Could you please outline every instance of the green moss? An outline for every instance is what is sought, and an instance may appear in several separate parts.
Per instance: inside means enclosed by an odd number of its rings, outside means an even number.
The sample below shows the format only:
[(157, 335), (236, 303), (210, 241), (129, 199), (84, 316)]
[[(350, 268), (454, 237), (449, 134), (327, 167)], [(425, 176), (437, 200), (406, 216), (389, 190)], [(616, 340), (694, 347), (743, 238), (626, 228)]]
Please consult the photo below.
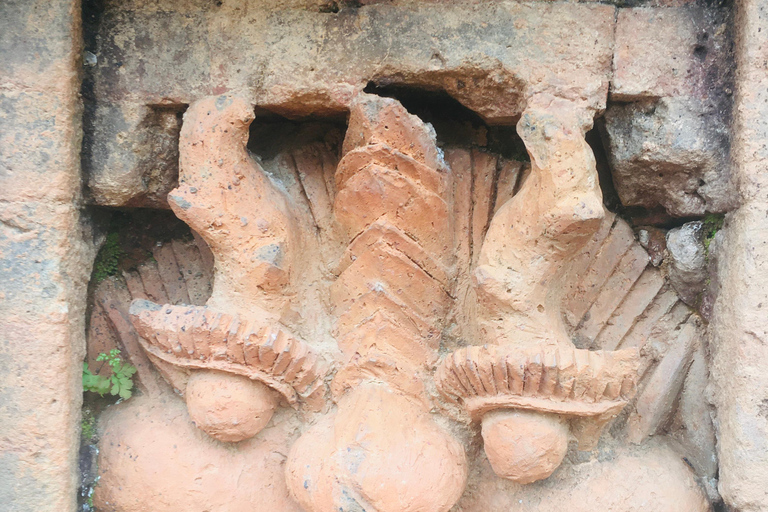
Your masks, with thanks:
[(97, 283), (101, 282), (108, 277), (116, 275), (119, 268), (119, 261), (123, 254), (118, 233), (113, 232), (108, 235), (104, 244), (100, 250), (95, 260), (92, 279)]
[(96, 418), (88, 409), (84, 409), (82, 413), (81, 427), (82, 437), (89, 442), (94, 439), (95, 431)]
[(708, 254), (711, 243), (718, 231), (722, 228), (724, 221), (724, 214), (708, 214), (702, 219), (703, 227), (703, 243)]

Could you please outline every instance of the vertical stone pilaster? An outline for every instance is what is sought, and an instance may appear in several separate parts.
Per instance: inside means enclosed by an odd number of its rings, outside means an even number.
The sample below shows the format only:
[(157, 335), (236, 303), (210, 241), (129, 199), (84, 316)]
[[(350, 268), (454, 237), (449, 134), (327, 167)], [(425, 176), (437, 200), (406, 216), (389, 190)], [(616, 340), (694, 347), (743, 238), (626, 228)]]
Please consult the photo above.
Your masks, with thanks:
[(768, 0), (740, 0), (737, 4), (736, 36), (737, 70), (733, 134), (733, 171), (741, 203), (740, 208), (728, 216), (722, 239), (718, 241), (719, 279), (721, 285), (712, 326), (712, 376), (717, 415), (720, 468), (720, 491), (727, 504), (739, 512), (768, 511), (768, 360)]
[(80, 189), (81, 103), (79, 98), (81, 59), (80, 0), (3, 0), (0, 7), (0, 426), (0, 508), (9, 512), (74, 511), (76, 503), (79, 412), (82, 399), (81, 368), (84, 351), (84, 318), (87, 282), (93, 258), (92, 245), (86, 241), (80, 212)]

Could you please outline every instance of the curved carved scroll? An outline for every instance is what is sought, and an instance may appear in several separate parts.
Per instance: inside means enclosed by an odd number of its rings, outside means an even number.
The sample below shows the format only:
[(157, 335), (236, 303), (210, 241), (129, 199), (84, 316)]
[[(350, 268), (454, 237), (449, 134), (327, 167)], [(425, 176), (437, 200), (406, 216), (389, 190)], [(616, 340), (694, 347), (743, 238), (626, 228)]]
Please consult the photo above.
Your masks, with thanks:
[(280, 393), (288, 403), (295, 404), (300, 400), (306, 403), (317, 402), (325, 392), (324, 376), (327, 371), (322, 361), (306, 343), (297, 338), (282, 326), (260, 322), (218, 312), (205, 306), (161, 306), (148, 301), (133, 301), (130, 311), (143, 347), (149, 354), (176, 367), (192, 370), (213, 370), (242, 376), (263, 383)]

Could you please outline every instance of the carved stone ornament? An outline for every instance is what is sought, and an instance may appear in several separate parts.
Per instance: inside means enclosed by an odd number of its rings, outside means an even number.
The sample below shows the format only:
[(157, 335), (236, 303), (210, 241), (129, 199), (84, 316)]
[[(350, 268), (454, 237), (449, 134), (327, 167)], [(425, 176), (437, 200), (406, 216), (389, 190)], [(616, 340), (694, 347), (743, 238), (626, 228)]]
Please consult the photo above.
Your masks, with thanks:
[(436, 361), (443, 321), (452, 301), (445, 288), (446, 262), (450, 260), (452, 244), (444, 163), (436, 146), (434, 131), (393, 100), (361, 94), (352, 105), (348, 129), (336, 175), (335, 216), (350, 243), (339, 267), (340, 275), (331, 288), (331, 299), (337, 320), (337, 340), (344, 355), (343, 365), (331, 383), (338, 410), (311, 428), (293, 445), (286, 468), (289, 488), (305, 510), (321, 512), (342, 509), (391, 511), (448, 510), (461, 495), (467, 479), (467, 465), (461, 445), (432, 420), (425, 386), (430, 365)]
[(531, 157), (531, 173), (518, 193), (497, 210), (489, 226), (474, 275), (478, 299), (477, 320), (481, 346), (466, 347), (445, 358), (436, 373), (437, 386), (446, 397), (461, 402), (474, 417), (482, 418), (482, 433), (487, 457), (498, 475), (524, 484), (548, 477), (561, 463), (567, 451), (569, 427), (585, 450), (594, 447), (603, 425), (618, 414), (634, 394), (639, 360), (636, 349), (613, 352), (578, 350), (571, 342), (562, 319), (562, 304), (566, 290), (568, 266), (599, 228), (605, 215), (592, 151), (584, 139), (585, 132), (576, 115), (567, 105), (528, 108), (517, 125)]
[(295, 254), (299, 249), (295, 221), (286, 204), (286, 199), (249, 156), (245, 148), (254, 110), (240, 99), (219, 96), (196, 103), (186, 115), (180, 138), (180, 185), (168, 195), (173, 211), (206, 241), (214, 256), (215, 274), (212, 294), (205, 307), (162, 305), (140, 300), (132, 304), (130, 314), (145, 349), (152, 359), (172, 366), (173, 370), (191, 373), (184, 392), (191, 417), (198, 427), (219, 440), (237, 442), (256, 435), (269, 421), (281, 397), (291, 405), (299, 401), (317, 406), (325, 390), (323, 363), (308, 345), (279, 324), (277, 313), (288, 299), (286, 293)]
[[(194, 230), (198, 242), (177, 242), (156, 253), (156, 259), (124, 274), (127, 291), (108, 281), (99, 303), (114, 324), (123, 318), (108, 297), (121, 295), (134, 334), (125, 338), (185, 400), (173, 397), (145, 362), (132, 355), (147, 395), (131, 401), (112, 418), (100, 460), (104, 485), (96, 489), (96, 501), (122, 510), (166, 496), (168, 511), (177, 505), (203, 510), (247, 510), (256, 498), (281, 511), (445, 512), (463, 503), (469, 476), (502, 483), (486, 495), (544, 492), (527, 484), (550, 477), (565, 459), (571, 439), (585, 452), (594, 449), (606, 424), (628, 407), (630, 439), (640, 443), (667, 421), (670, 407), (657, 398), (666, 381), (658, 373), (638, 384), (651, 363), (639, 356), (644, 325), (664, 316), (677, 301), (626, 224), (604, 209), (593, 153), (584, 138), (592, 118), (569, 101), (533, 95), (516, 128), (530, 156), (530, 165), (493, 159), (485, 153), (438, 149), (434, 128), (390, 98), (360, 92), (351, 104), (346, 134), (337, 160), (316, 148), (294, 150), (289, 159), (295, 181), (274, 179), (275, 169), (250, 157), (246, 145), (255, 110), (244, 100), (226, 96), (205, 98), (189, 105), (180, 133), (180, 185), (167, 196), (174, 213)], [(144, 276), (168, 266), (170, 259), (191, 268), (184, 258), (196, 261), (205, 286), (190, 279), (188, 291), (160, 294)], [(148, 450), (164, 454), (163, 465), (179, 468), (178, 482), (166, 482), (142, 454)], [(688, 369), (697, 330), (688, 325), (685, 364), (668, 359), (658, 367)], [(479, 470), (470, 467), (472, 437), (481, 441), (487, 460)], [(163, 286), (173, 292), (175, 271), (163, 273)], [(497, 183), (476, 177), (498, 172)], [(674, 477), (671, 485), (685, 487), (690, 481)], [(692, 489), (689, 502), (701, 501), (698, 489)], [(641, 485), (654, 489), (656, 476)], [(474, 187), (464, 187), (468, 171)], [(671, 307), (659, 309), (669, 294)], [(482, 499), (469, 508), (483, 509)], [(673, 457), (661, 448), (658, 457)]]

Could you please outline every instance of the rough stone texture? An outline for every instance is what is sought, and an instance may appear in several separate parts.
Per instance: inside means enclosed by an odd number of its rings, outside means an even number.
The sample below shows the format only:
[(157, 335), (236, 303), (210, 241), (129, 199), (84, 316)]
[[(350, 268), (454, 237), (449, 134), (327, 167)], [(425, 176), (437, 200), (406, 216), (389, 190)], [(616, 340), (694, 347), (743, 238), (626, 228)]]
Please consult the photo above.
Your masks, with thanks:
[(640, 8), (619, 9), (616, 28), (616, 44), (614, 56), (614, 75), (612, 79), (611, 97), (615, 100), (628, 102), (648, 98), (656, 98), (689, 95), (700, 85), (707, 68), (701, 64), (714, 43), (708, 41), (712, 28), (705, 25), (704, 14), (701, 10), (681, 8)]
[(644, 388), (637, 398), (634, 409), (629, 418), (628, 438), (630, 442), (640, 443), (647, 437), (656, 433), (662, 427), (674, 410), (673, 406), (678, 397), (693, 359), (693, 353), (696, 345), (698, 332), (696, 326), (692, 324), (684, 324), (672, 343), (670, 348), (652, 374)]
[(652, 264), (657, 267), (661, 264), (664, 258), (666, 249), (666, 234), (665, 230), (647, 226), (638, 231), (638, 241), (648, 252)]
[[(653, 228), (639, 231), (639, 241), (634, 241), (633, 233), (626, 222), (609, 214), (598, 231), (573, 262), (564, 307), (568, 331), (578, 346), (601, 350), (636, 347), (640, 350), (642, 372), (639, 379), (637, 400), (630, 403), (609, 430), (619, 438), (631, 438), (641, 432), (641, 441), (651, 434), (672, 436), (674, 450), (688, 460), (713, 503), (720, 500), (717, 490), (717, 464), (712, 407), (707, 394), (708, 372), (703, 341), (705, 334), (700, 322), (672, 288), (660, 269), (654, 268), (654, 261), (639, 248), (643, 241), (656, 253), (664, 253), (666, 244), (664, 231)], [(678, 344), (680, 340), (690, 339), (679, 335), (689, 322), (696, 325), (694, 345)], [(649, 418), (643, 429), (638, 429), (640, 415), (638, 409)]]
[[(152, 354), (156, 366), (166, 356), (176, 368), (215, 365), (251, 372), (239, 358), (261, 362), (261, 348), (278, 375), (295, 352), (280, 333), (305, 316), (313, 323), (302, 337), (313, 344), (331, 331), (342, 354), (328, 352), (341, 366), (332, 386), (338, 407), (293, 427), (303, 433), (289, 454), (286, 475), (291, 494), (305, 509), (322, 511), (370, 505), (383, 510), (448, 508), (457, 498), (464, 481), (463, 448), (474, 451), (468, 429), (435, 414), (453, 406), (436, 400), (430, 379), (439, 343), (456, 344), (456, 339), (439, 340), (443, 321), (452, 321), (454, 307), (476, 319), (475, 298), (454, 290), (460, 279), (485, 262), (479, 245), (490, 231), (495, 242), (504, 241), (504, 229), (488, 229), (493, 212), (503, 215), (516, 189), (540, 210), (552, 206), (569, 236), (579, 238), (567, 277), (557, 285), (566, 302), (551, 301), (554, 309), (565, 307), (564, 339), (571, 352), (549, 352), (534, 340), (524, 360), (512, 349), (505, 373), (486, 356), (500, 347), (451, 346), (463, 393), (481, 414), (497, 406), (526, 408), (570, 417), (546, 458), (544, 472), (514, 473), (500, 453), (513, 454), (522, 467), (521, 442), (510, 446), (505, 430), (521, 431), (515, 423), (496, 422), (485, 431), (486, 449), (500, 473), (523, 481), (550, 475), (565, 454), (563, 429), (569, 429), (580, 441), (598, 438), (602, 424), (629, 402), (628, 409), (605, 434), (607, 444), (627, 436), (626, 417), (632, 414), (637, 349), (641, 349), (642, 385), (666, 372), (676, 354), (670, 351), (669, 335), (690, 316), (637, 241), (627, 223), (608, 213), (585, 238), (568, 228), (578, 194), (550, 194), (549, 173), (568, 178), (571, 169), (592, 169), (576, 115), (564, 129), (525, 134), (535, 158), (526, 181), (519, 183), (523, 167), (476, 149), (452, 149), (445, 154), (451, 170), (444, 169), (431, 129), (393, 100), (364, 94), (354, 108), (340, 165), (314, 142), (295, 146), (261, 166), (302, 227), (301, 244), (320, 243), (324, 248), (300, 251), (297, 273), (320, 263), (328, 278), (299, 279), (290, 304), (296, 311), (280, 311), (281, 323), (271, 346), (272, 332), (222, 318), (216, 323), (203, 307), (137, 305), (157, 315), (158, 326), (145, 325), (141, 334), (165, 352)], [(185, 159), (181, 169), (205, 170), (181, 181), (185, 192), (171, 202), (189, 216), (196, 201), (209, 221), (198, 229), (231, 230), (217, 242), (216, 255), (231, 258), (216, 270), (246, 276), (251, 267), (237, 259), (245, 241), (263, 242), (247, 229), (262, 207), (250, 209), (245, 225), (237, 211), (257, 203), (229, 200), (229, 187), (248, 187), (248, 179), (261, 170), (239, 154), (232, 168), (245, 170), (226, 175), (233, 161), (224, 144)], [(172, 242), (156, 250), (157, 263), (124, 274), (126, 288), (137, 298), (144, 294), (159, 302), (200, 300), (207, 291), (204, 278), (188, 279), (204, 255)], [(701, 377), (688, 380), (685, 363), (651, 407), (658, 436), (667, 435), (670, 418), (674, 416), (678, 455), (688, 458), (700, 476), (715, 477), (706, 461), (712, 445), (683, 431), (692, 425), (678, 420), (681, 386), (699, 421), (706, 421)], [(191, 107), (188, 120), (212, 118), (201, 135), (185, 125), (185, 141), (192, 145), (214, 139), (205, 130), (222, 125), (216, 118), (235, 104), (225, 99), (201, 102), (208, 110)], [(146, 502), (164, 487), (147, 482), (120, 490), (114, 509), (126, 511), (137, 497)], [(686, 466), (667, 474), (654, 503), (667, 506), (667, 489), (687, 489), (692, 473)], [(126, 472), (130, 487), (138, 484), (132, 472), (144, 470), (109, 451), (106, 465), (113, 467), (110, 483)], [(602, 475), (611, 475), (611, 465), (599, 445), (593, 456), (572, 450), (567, 459), (592, 461)], [(645, 475), (636, 495), (625, 489), (603, 499), (631, 502), (660, 484)], [(537, 110), (542, 122), (528, 122), (526, 129), (557, 126), (558, 121)], [(242, 296), (220, 292), (222, 303), (242, 308)], [(591, 425), (577, 416), (611, 410)], [(141, 273), (160, 275), (151, 293)], [(248, 293), (263, 295), (261, 272)], [(543, 238), (528, 230), (533, 245), (555, 235), (547, 229)], [(680, 490), (683, 500), (694, 500), (693, 511), (701, 495)], [(573, 481), (590, 482), (602, 479), (581, 472)], [(537, 226), (551, 221), (539, 214), (528, 221)], [(552, 492), (560, 506), (567, 506), (567, 495)], [(519, 494), (526, 499), (537, 496), (536, 486)], [(459, 345), (477, 340), (463, 332)], [(531, 289), (539, 290), (541, 279), (531, 279)], [(323, 314), (338, 319), (333, 330)], [(566, 339), (575, 337), (580, 346), (577, 350)], [(525, 305), (539, 313), (538, 301)], [(217, 495), (215, 481), (206, 492)], [(501, 258), (521, 251), (501, 251)], [(266, 437), (269, 426), (253, 439)], [(340, 239), (347, 249), (334, 249)]]
[(496, 410), (484, 415), (482, 422), (482, 430), (483, 440), (487, 439), (485, 452), (494, 471), (499, 476), (523, 484), (528, 484), (547, 477), (553, 473), (562, 462), (568, 448), (568, 425), (562, 418), (555, 416), (547, 416), (525, 411)]
[(707, 279), (707, 251), (703, 242), (703, 224), (699, 220), (671, 230), (667, 233), (667, 249), (669, 257), (667, 270), (670, 283), (684, 302), (695, 308), (700, 306)]
[(720, 459), (720, 492), (728, 505), (742, 512), (762, 511), (768, 509), (768, 430), (768, 369), (768, 327), (765, 322), (768, 305), (768, 229), (766, 225), (768, 178), (768, 75), (765, 70), (768, 59), (768, 19), (765, 14), (768, 4), (765, 0), (744, 0), (737, 3), (737, 67), (733, 162), (741, 206), (737, 211), (727, 216), (722, 240), (718, 241), (719, 292), (715, 306), (712, 327), (712, 371), (718, 430), (718, 451)]
[[(343, 151), (370, 161), (346, 160), (335, 175), (335, 155), (320, 143), (294, 149), (258, 168), (241, 148), (234, 160), (210, 124), (185, 143), (211, 142), (213, 152), (188, 150), (205, 169), (184, 179), (172, 203), (190, 223), (209, 230), (220, 276), (215, 303), (244, 310), (260, 303), (236, 296), (244, 288), (268, 294), (288, 290), (264, 315), (334, 353), (328, 318), (335, 314), (345, 370), (336, 380), (337, 411), (317, 422), (284, 408), (226, 441), (261, 434), (228, 449), (194, 429), (181, 401), (170, 395), (147, 358), (121, 307), (132, 297), (164, 303), (202, 303), (208, 299), (211, 277), (194, 273), (204, 255), (176, 242), (157, 248), (156, 260), (97, 290), (93, 329), (105, 349), (119, 342), (137, 363), (146, 395), (113, 410), (106, 421), (102, 485), (96, 500), (102, 510), (299, 510), (285, 486), (285, 456), (300, 431), (314, 425), (295, 447), (295, 457), (329, 465), (309, 484), (300, 463), (287, 472), (293, 495), (309, 510), (365, 507), (386, 511), (447, 509), (459, 498), (467, 475), (463, 447), (455, 438), (466, 429), (434, 414), (444, 409), (429, 381), (444, 321), (476, 317), (467, 277), (486, 261), (480, 250), (491, 223), (514, 193), (536, 187), (537, 157), (532, 170), (477, 149), (452, 150), (453, 184), (446, 179), (429, 129), (388, 133), (357, 123)], [(605, 106), (614, 8), (602, 5), (473, 3), (415, 5), (406, 1), (360, 8), (347, 1), (339, 14), (309, 11), (313, 1), (279, 2), (270, 8), (193, 1), (185, 2), (107, 2), (95, 61), (97, 94), (86, 147), (94, 201), (115, 205), (165, 207), (165, 194), (176, 185), (176, 143), (185, 106), (210, 93), (233, 89), (247, 97), (232, 125), (250, 120), (253, 104), (291, 116), (342, 114), (369, 80), (445, 90), (492, 123), (512, 122), (524, 111), (565, 98), (577, 106), (582, 127)], [(0, 331), (11, 340), (0, 351), (2, 477), (0, 503), (11, 503), (11, 510), (71, 510), (72, 466), (81, 351), (84, 284), (91, 258), (79, 213), (77, 74), (78, 5), (58, 1), (23, 6), (9, 1), (0, 10), (1, 100), (0, 157)], [(641, 348), (642, 393), (611, 430), (619, 436), (670, 433), (714, 500), (717, 469), (710, 412), (702, 393), (708, 379), (703, 346), (669, 340), (674, 329), (693, 320), (621, 222), (599, 225), (583, 261), (581, 287), (568, 301), (566, 333), (587, 349)], [(650, 48), (628, 53), (650, 58), (627, 64), (616, 58), (615, 99), (647, 102), (628, 106), (626, 139), (645, 170), (673, 172), (671, 194), (659, 187), (646, 194), (674, 215), (725, 208), (727, 192), (713, 152), (679, 128), (695, 129), (704, 142), (722, 143), (722, 116), (696, 86), (699, 75), (721, 51), (702, 42), (686, 10), (632, 11), (630, 15), (672, 38), (636, 39)], [(567, 464), (548, 481), (524, 489), (494, 477), (484, 464), (458, 510), (577, 510), (581, 503), (606, 509), (706, 510), (687, 467), (652, 439), (639, 449), (617, 449), (610, 440), (585, 464)], [(760, 270), (750, 257), (758, 252), (764, 202), (745, 178), (746, 208), (734, 216), (722, 240), (726, 278), (715, 340), (742, 333), (737, 351), (727, 341), (717, 348), (719, 393), (729, 464), (724, 470), (726, 499), (741, 510), (762, 510), (765, 490), (732, 472), (742, 458), (753, 471), (766, 426), (743, 413), (763, 414), (762, 398), (733, 395), (735, 375), (751, 385), (765, 374), (747, 340), (764, 338), (758, 302), (753, 315), (739, 316), (745, 308), (732, 283)], [(276, 333), (271, 369), (297, 378), (308, 351)], [(522, 392), (552, 391), (554, 362), (545, 357), (525, 367)], [(705, 64), (683, 66), (685, 78), (648, 65), (670, 60), (669, 46), (690, 48), (691, 34), (697, 36), (692, 54)], [(487, 454), (501, 475), (507, 437), (488, 414)], [(591, 400), (622, 395), (608, 380), (585, 374), (580, 392)], [(264, 193), (267, 205), (297, 218), (255, 224), (266, 237), (254, 233), (250, 215)], [(464, 376), (476, 391), (501, 381), (488, 365)], [(291, 243), (291, 231), (301, 232), (300, 264), (283, 266), (283, 249)], [(268, 174), (251, 198), (232, 199), (225, 190)], [(221, 257), (244, 247), (262, 264), (243, 268)], [(377, 196), (399, 219), (368, 223)], [(533, 144), (535, 155), (547, 154), (561, 133), (544, 129), (544, 145)], [(206, 382), (204, 417), (222, 404), (209, 393), (226, 391)], [(537, 478), (550, 474), (565, 454), (562, 431), (548, 467)], [(204, 212), (189, 213), (202, 190), (216, 196)], [(236, 172), (204, 183), (211, 167), (231, 164)], [(187, 388), (162, 361), (151, 361), (180, 391)], [(763, 158), (764, 147), (742, 145), (741, 157)], [(590, 351), (589, 360), (608, 374), (612, 368)], [(246, 130), (240, 124), (232, 135), (243, 148)], [(413, 186), (410, 194), (381, 193), (377, 187), (401, 193), (400, 185)], [(449, 348), (475, 339), (446, 339)], [(624, 40), (637, 26), (619, 26)], [(271, 402), (259, 393), (248, 405)], [(721, 45), (723, 33), (717, 25), (712, 37)], [(764, 91), (747, 87), (739, 98)], [(652, 140), (674, 151), (657, 151)], [(379, 287), (397, 290), (387, 298)]]
[[(573, 418), (570, 426), (582, 449), (593, 449), (606, 422), (620, 411), (634, 392), (638, 354), (633, 348), (616, 354), (575, 349), (562, 319), (563, 298), (569, 290), (566, 274), (571, 263), (583, 254), (582, 250), (602, 229), (606, 215), (599, 186), (594, 156), (584, 137), (586, 127), (579, 122), (579, 106), (550, 99), (534, 99), (516, 126), (531, 158), (531, 173), (518, 192), (494, 213), (484, 238), (474, 275), (477, 303), (475, 312), (479, 347), (463, 348), (444, 358), (436, 375), (438, 389), (447, 397), (459, 403), (473, 415), (494, 415), (483, 422), (484, 449), (498, 475), (526, 484), (550, 476), (565, 456), (568, 427), (564, 420)], [(510, 432), (542, 432), (542, 436), (522, 436), (510, 445)], [(638, 276), (647, 264), (647, 254), (637, 246), (642, 254), (637, 258)], [(525, 409), (525, 414), (509, 413), (516, 409)]]
[(728, 164), (730, 104), (730, 53), (726, 11), (694, 7), (621, 9), (618, 14), (611, 99), (620, 102), (611, 104), (606, 113), (605, 129), (614, 184), (624, 206), (663, 207), (669, 215), (680, 217), (727, 211), (735, 205)]
[(447, 511), (461, 496), (466, 485), (467, 469), (462, 445), (438, 425), (424, 409), (424, 404), (393, 390), (388, 385), (367, 381), (339, 400), (337, 413), (325, 417), (302, 435), (291, 448), (286, 466), (286, 478), (291, 493), (307, 512), (322, 512), (370, 510), (393, 512)]
[[(299, 273), (293, 268), (300, 253), (299, 224), (287, 193), (278, 187), (246, 150), (249, 126), (253, 118), (253, 111), (241, 98), (228, 96), (205, 98), (192, 104), (185, 115), (180, 137), (180, 183), (168, 196), (171, 209), (206, 241), (213, 255), (215, 277), (211, 294), (204, 307), (163, 305), (144, 300), (134, 300), (128, 313), (148, 355), (190, 375), (187, 384), (194, 384), (194, 393), (188, 400), (191, 415), (200, 428), (222, 441), (235, 442), (256, 434), (267, 422), (253, 419), (262, 415), (268, 420), (277, 405), (277, 395), (266, 390), (265, 385), (279, 391), (292, 405), (300, 395), (308, 401), (325, 393), (324, 371), (315, 351), (279, 324), (280, 316), (289, 300), (290, 283)], [(175, 302), (190, 302), (187, 283), (173, 252), (173, 245), (167, 244), (159, 250), (170, 254), (158, 263), (159, 273), (169, 275), (163, 280), (169, 296)], [(234, 375), (257, 381), (247, 386)], [(248, 404), (245, 397), (258, 402)]]
[(672, 438), (680, 443), (679, 453), (684, 453), (686, 458), (693, 467), (713, 504), (722, 501), (718, 491), (718, 465), (715, 428), (713, 421), (714, 409), (711, 403), (709, 383), (710, 379), (708, 357), (704, 336), (702, 336), (695, 353), (683, 387), (677, 412), (668, 429)]
[(688, 216), (727, 211), (733, 204), (729, 180), (727, 126), (723, 120), (702, 111), (688, 99), (664, 98), (655, 101), (612, 105), (606, 113), (606, 128), (610, 149), (609, 158), (613, 171), (614, 182), (622, 203), (627, 206), (662, 207), (672, 216)]
[(274, 184), (261, 166), (249, 156), (246, 147), (249, 126), (253, 119), (252, 107), (239, 97), (222, 96), (203, 99), (193, 104), (185, 115), (180, 141), (180, 185), (169, 194), (168, 199), (175, 214), (189, 225), (206, 241), (214, 256), (214, 279), (212, 293), (206, 304), (234, 312), (242, 312), (260, 318), (276, 319), (288, 299), (286, 288), (298, 273), (293, 267), (300, 251), (299, 226), (286, 193)]
[(84, 350), (86, 285), (93, 257), (91, 232), (82, 223), (79, 207), (80, 176), (81, 106), (79, 101), (80, 7), (76, 0), (8, 1), (0, 3), (0, 362), (0, 507), (9, 512), (56, 511), (73, 512), (76, 505), (79, 411), (82, 399), (81, 373)]
[[(492, 123), (513, 123), (533, 94), (548, 93), (585, 105), (593, 114), (605, 108), (613, 49), (614, 7), (602, 4), (497, 2), (492, 4), (415, 2), (398, 5), (383, 3), (355, 8), (348, 6), (337, 13), (320, 13), (305, 6), (238, 1), (216, 2), (107, 1), (91, 51), (98, 58), (90, 76), (94, 93), (84, 159), (91, 199), (105, 205), (152, 204), (163, 200), (161, 187), (152, 190), (152, 178), (160, 168), (173, 169), (172, 154), (150, 156), (157, 146), (146, 144), (161, 112), (178, 111), (203, 96), (227, 93), (242, 95), (248, 102), (287, 116), (345, 115), (353, 98), (371, 81), (381, 85), (400, 84), (447, 92)], [(173, 123), (161, 123), (160, 140), (172, 135)]]

